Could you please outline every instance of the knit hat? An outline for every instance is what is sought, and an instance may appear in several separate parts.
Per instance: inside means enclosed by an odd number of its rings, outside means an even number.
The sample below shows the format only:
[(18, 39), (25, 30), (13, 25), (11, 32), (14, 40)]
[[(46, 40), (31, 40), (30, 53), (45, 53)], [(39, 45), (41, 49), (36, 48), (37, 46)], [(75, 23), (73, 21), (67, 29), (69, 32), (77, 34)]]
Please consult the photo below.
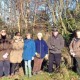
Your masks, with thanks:
[(58, 28), (57, 27), (53, 27), (52, 30), (52, 31), (57, 32), (58, 32)]

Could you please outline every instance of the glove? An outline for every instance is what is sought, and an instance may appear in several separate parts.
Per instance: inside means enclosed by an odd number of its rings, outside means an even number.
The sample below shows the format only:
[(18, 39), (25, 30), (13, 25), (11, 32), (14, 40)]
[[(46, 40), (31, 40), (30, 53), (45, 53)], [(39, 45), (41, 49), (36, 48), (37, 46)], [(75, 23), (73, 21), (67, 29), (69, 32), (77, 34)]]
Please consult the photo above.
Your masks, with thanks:
[(4, 60), (5, 59), (8, 57), (8, 53), (5, 53), (3, 56)]

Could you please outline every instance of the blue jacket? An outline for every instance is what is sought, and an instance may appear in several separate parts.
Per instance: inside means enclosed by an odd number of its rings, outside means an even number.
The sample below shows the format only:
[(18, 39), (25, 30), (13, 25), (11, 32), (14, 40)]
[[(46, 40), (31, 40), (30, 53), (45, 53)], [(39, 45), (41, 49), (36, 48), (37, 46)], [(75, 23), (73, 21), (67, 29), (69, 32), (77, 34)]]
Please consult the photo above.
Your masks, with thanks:
[(35, 55), (35, 44), (34, 40), (30, 39), (25, 39), (24, 42), (23, 55), (23, 60), (32, 60), (32, 57), (36, 56)]
[(39, 55), (40, 53), (41, 58), (44, 58), (47, 53), (48, 55), (48, 47), (45, 41), (43, 40), (37, 40), (39, 39), (35, 40), (36, 51)]

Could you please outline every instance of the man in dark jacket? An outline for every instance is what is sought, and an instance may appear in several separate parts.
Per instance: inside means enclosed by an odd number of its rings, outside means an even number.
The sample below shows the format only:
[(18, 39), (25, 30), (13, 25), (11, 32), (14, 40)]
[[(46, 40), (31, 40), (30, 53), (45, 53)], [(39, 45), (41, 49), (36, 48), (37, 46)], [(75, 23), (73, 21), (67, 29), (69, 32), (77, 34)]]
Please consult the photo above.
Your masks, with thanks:
[(53, 70), (52, 71), (53, 67), (53, 63), (55, 63), (56, 67), (56, 69), (54, 70), (58, 71), (60, 67), (61, 55), (61, 51), (64, 46), (64, 41), (63, 37), (59, 34), (58, 30), (55, 26), (52, 31), (52, 35), (48, 40), (49, 54), (49, 72), (50, 74)]

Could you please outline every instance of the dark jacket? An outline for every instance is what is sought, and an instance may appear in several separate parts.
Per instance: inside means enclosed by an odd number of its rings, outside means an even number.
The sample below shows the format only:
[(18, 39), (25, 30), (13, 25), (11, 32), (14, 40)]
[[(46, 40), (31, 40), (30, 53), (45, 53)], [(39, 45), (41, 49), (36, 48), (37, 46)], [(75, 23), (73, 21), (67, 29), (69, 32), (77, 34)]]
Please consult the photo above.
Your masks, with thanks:
[(35, 55), (35, 44), (34, 40), (30, 39), (27, 39), (25, 40), (24, 41), (23, 55), (23, 60), (32, 60), (32, 57), (36, 56)]
[[(1, 61), (4, 60), (9, 60), (10, 58), (11, 44), (8, 40), (4, 40), (0, 39), (0, 59)], [(4, 53), (5, 54), (8, 53), (8, 57), (5, 59), (3, 57)]]
[(49, 51), (50, 53), (57, 54), (61, 53), (61, 51), (64, 46), (64, 39), (63, 38), (59, 33), (57, 37), (55, 37), (53, 36), (48, 39), (48, 43)]
[(73, 38), (71, 42), (69, 47), (71, 52), (74, 53), (75, 53), (76, 56), (74, 57), (80, 57), (80, 39), (74, 38)]
[(35, 39), (36, 51), (39, 55), (40, 54), (41, 57), (39, 58), (44, 58), (47, 53), (48, 55), (48, 47), (46, 43), (43, 39), (41, 40), (37, 39), (36, 41)]

